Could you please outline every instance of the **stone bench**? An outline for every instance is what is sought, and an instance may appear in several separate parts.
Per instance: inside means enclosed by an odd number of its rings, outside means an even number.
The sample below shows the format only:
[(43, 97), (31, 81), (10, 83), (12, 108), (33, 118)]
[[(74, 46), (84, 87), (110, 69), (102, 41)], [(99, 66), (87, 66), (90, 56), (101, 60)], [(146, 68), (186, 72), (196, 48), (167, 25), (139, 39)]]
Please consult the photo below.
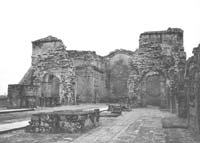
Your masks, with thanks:
[(126, 104), (122, 103), (123, 104), (120, 104), (122, 108), (122, 112), (123, 111), (127, 112), (128, 110), (128, 112), (131, 111), (132, 111), (131, 106), (130, 104)]
[(99, 125), (99, 119), (100, 115), (99, 109), (95, 109), (95, 110), (88, 111), (78, 110), (71, 110), (59, 111), (47, 113), (41, 113), (33, 114), (29, 123), (29, 127), (28, 125), (26, 129), (27, 132), (36, 133), (55, 133), (64, 132), (73, 133), (81, 131), (95, 127)]
[(120, 114), (122, 113), (122, 106), (119, 104), (109, 104), (108, 107), (108, 111), (111, 111), (111, 113), (115, 113)]

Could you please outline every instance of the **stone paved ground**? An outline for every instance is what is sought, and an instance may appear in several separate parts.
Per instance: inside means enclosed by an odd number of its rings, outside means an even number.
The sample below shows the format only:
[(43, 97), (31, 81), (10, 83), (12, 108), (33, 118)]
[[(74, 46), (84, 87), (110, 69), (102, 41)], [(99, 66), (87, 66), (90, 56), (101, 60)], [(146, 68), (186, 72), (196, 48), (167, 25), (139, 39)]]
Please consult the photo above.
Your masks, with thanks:
[[(161, 119), (165, 117), (168, 117), (175, 116), (167, 112), (163, 112), (158, 110), (159, 109), (135, 109), (131, 112), (129, 112), (123, 113), (123, 115), (114, 120), (112, 120), (109, 124), (107, 120), (107, 125), (104, 126), (104, 125), (78, 138), (73, 141), (75, 143), (94, 143), (92, 142), (99, 143), (200, 143), (200, 138), (197, 137), (199, 136), (193, 136), (188, 130), (184, 129), (163, 129), (162, 126)], [(64, 142), (60, 142), (58, 143), (62, 143)]]
[(96, 143), (200, 143), (200, 136), (192, 134), (189, 130), (185, 129), (171, 128), (173, 129), (166, 129), (162, 128), (161, 119), (165, 117), (171, 117), (175, 116), (167, 112), (159, 111), (158, 109), (146, 108), (141, 109), (134, 109), (130, 112), (123, 112), (123, 114), (117, 118), (113, 117), (105, 118), (101, 118), (101, 126), (100, 126), (85, 133), (81, 134), (82, 133), (72, 134), (32, 134), (23, 132), (22, 130), (0, 135), (0, 143), (27, 143), (25, 142), (34, 143), (55, 143), (53, 142), (60, 143)]

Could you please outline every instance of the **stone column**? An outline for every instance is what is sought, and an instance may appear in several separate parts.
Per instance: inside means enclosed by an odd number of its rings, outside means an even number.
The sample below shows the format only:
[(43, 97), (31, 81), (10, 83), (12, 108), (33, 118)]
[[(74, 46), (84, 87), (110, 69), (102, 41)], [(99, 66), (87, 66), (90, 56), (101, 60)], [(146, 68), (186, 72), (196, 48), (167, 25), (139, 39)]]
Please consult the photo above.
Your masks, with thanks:
[(161, 102), (160, 107), (162, 108), (166, 108), (167, 106), (167, 99), (166, 96), (167, 98), (166, 90), (166, 86), (165, 82), (166, 82), (164, 78), (161, 78), (160, 82), (161, 90)]

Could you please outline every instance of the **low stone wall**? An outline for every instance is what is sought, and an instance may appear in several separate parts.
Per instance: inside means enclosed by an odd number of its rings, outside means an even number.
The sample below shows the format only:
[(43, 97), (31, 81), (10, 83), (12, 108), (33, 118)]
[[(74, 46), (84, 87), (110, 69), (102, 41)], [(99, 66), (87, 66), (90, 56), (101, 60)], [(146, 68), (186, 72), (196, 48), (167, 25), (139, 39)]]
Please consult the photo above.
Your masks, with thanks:
[(4, 108), (8, 106), (8, 100), (7, 96), (0, 96), (0, 108)]
[(82, 131), (95, 127), (99, 125), (99, 120), (100, 114), (99, 109), (94, 109), (96, 110), (89, 111), (75, 110), (59, 111), (48, 113), (43, 113), (33, 114), (29, 125), (26, 129), (27, 132), (36, 133), (57, 133), (62, 132), (73, 133)]
[(8, 108), (32, 108), (36, 106), (37, 105), (36, 96), (37, 98), (39, 93), (38, 90), (39, 87), (35, 85), (27, 85), (15, 84), (11, 84), (13, 85), (8, 85)]

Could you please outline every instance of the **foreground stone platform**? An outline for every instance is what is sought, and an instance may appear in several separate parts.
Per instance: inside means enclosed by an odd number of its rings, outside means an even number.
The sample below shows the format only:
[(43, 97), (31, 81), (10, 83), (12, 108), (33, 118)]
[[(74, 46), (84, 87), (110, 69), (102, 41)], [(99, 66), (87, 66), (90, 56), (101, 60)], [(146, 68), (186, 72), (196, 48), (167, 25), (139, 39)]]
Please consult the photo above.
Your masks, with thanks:
[(64, 132), (73, 133), (83, 131), (87, 129), (92, 128), (98, 126), (100, 115), (100, 110), (98, 109), (94, 109), (96, 110), (90, 110), (86, 111), (82, 110), (71, 110), (59, 111), (47, 113), (48, 112), (34, 114), (32, 115), (31, 120), (29, 123), (29, 127), (28, 125), (26, 129), (27, 132), (36, 133), (53, 133)]
[[(73, 110), (79, 110), (90, 111), (95, 109), (99, 109), (101, 113), (101, 111), (107, 110), (107, 106), (104, 104), (80, 104), (82, 105), (74, 106), (72, 105), (55, 107), (47, 108), (38, 108), (32, 111), (25, 111), (24, 109), (17, 109), (7, 110), (11, 112), (5, 113), (4, 111), (1, 115), (0, 113), (0, 131), (1, 135), (3, 133), (13, 132), (12, 131), (23, 129), (27, 127), (29, 124), (32, 114), (45, 113), (43, 112), (49, 113), (58, 111)], [(16, 111), (20, 111), (22, 112), (14, 112)], [(21, 111), (23, 110), (23, 112)]]

